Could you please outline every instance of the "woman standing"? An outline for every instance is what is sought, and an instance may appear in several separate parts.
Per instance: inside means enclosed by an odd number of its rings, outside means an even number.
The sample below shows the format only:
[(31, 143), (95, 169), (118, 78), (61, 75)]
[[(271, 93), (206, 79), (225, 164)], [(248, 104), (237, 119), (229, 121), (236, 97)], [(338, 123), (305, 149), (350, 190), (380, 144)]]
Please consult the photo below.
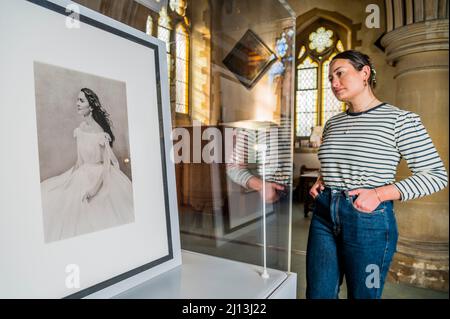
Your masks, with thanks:
[(78, 113), (83, 119), (79, 127), (74, 130), (74, 136), (77, 142), (77, 161), (74, 166), (61, 175), (49, 178), (41, 183), (41, 189), (44, 219), (45, 242), (55, 241), (127, 223), (134, 222), (133, 198), (132, 185), (129, 179), (120, 169), (117, 159), (112, 150), (113, 143), (115, 139), (111, 129), (111, 124), (108, 114), (101, 105), (98, 97), (90, 88), (83, 88), (79, 93), (76, 105)]
[[(335, 98), (348, 104), (348, 110), (333, 117), (325, 124), (322, 143), (318, 154), (321, 165), (321, 174), (309, 193), (316, 200), (316, 206), (310, 227), (307, 251), (307, 298), (338, 298), (339, 288), (345, 276), (349, 298), (381, 298), (382, 290), (396, 247), (398, 235), (393, 206), (393, 200), (405, 201), (425, 196), (447, 187), (447, 173), (437, 152), (418, 115), (379, 101), (373, 92), (375, 81), (375, 70), (368, 56), (357, 51), (349, 50), (335, 55), (330, 65), (329, 78)], [(403, 156), (413, 175), (401, 181), (395, 181), (397, 165)]]

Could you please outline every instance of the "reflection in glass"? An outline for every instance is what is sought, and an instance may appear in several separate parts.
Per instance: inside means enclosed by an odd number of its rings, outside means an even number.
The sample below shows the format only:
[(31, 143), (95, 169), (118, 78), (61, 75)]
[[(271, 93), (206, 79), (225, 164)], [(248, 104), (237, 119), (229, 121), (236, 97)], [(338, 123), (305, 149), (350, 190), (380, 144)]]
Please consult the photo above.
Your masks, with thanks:
[[(175, 163), (182, 248), (193, 251), (263, 266), (263, 241), (262, 208), (266, 207), (267, 227), (267, 267), (288, 271), (290, 264), (290, 234), (292, 169), (293, 91), (295, 53), (294, 40), (295, 20), (277, 0), (242, 0), (211, 6), (209, 1), (196, 2), (195, 10), (187, 11), (189, 25), (185, 24), (182, 18), (171, 20), (176, 25), (172, 50), (175, 66), (173, 82), (176, 93), (176, 111), (188, 111), (189, 117), (175, 116), (174, 125), (178, 131), (173, 143), (180, 161)], [(264, 72), (249, 89), (223, 63), (224, 59), (250, 28), (273, 53), (281, 72)], [(269, 143), (266, 165), (266, 180), (271, 183), (272, 197), (263, 199), (259, 186), (262, 180), (261, 155), (255, 153), (254, 143)], [(246, 10), (258, 9), (258, 19), (242, 19), (242, 13)], [(250, 58), (247, 63), (255, 63)], [(252, 68), (251, 64), (244, 67)]]

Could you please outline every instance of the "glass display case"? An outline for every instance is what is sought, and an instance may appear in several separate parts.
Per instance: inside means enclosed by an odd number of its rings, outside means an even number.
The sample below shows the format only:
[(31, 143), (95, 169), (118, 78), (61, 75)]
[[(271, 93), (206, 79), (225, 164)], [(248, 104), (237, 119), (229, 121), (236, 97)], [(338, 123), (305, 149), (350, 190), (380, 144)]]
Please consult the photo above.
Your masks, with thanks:
[[(293, 148), (294, 94), (295, 14), (285, 0), (209, 0), (126, 1), (109, 6), (85, 0), (80, 3), (160, 39), (166, 43), (173, 132), (172, 136), (182, 248), (193, 251), (263, 266), (263, 205), (265, 205), (267, 228), (267, 267), (289, 271), (290, 257)], [(266, 185), (266, 200), (262, 199), (262, 180)], [(267, 145), (264, 162), (259, 146)], [(262, 175), (263, 165), (266, 173)]]
[[(177, 105), (173, 106), (174, 114), (174, 128), (188, 130), (190, 141), (190, 154), (176, 164), (181, 240), (182, 248), (194, 251), (260, 265), (264, 264), (263, 207), (266, 213), (266, 225), (267, 267), (289, 271), (290, 258), (292, 162), (293, 152), (293, 111), (295, 23), (295, 14), (284, 1), (271, 0), (257, 1), (248, 0), (244, 1), (189, 1), (186, 10), (189, 27), (190, 62), (188, 84), (189, 106), (186, 114), (177, 111)], [(171, 78), (175, 83), (173, 100), (177, 99), (177, 62), (174, 58)], [(181, 143), (183, 133), (174, 137), (174, 145)], [(171, 49), (176, 51), (180, 45), (176, 37)], [(262, 198), (263, 180), (266, 187), (265, 192), (266, 200)], [(268, 148), (264, 154), (260, 151), (263, 144)]]

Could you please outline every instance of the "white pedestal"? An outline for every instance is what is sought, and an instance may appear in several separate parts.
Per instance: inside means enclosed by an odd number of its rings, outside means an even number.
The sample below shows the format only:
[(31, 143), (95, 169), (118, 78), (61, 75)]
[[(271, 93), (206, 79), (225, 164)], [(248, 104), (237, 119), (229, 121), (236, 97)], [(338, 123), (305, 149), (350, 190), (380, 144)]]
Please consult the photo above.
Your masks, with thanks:
[(297, 274), (271, 269), (267, 269), (270, 276), (267, 280), (261, 277), (263, 267), (193, 252), (182, 250), (182, 265), (147, 281), (114, 297), (115, 298), (154, 299), (271, 299), (296, 299), (296, 292)]

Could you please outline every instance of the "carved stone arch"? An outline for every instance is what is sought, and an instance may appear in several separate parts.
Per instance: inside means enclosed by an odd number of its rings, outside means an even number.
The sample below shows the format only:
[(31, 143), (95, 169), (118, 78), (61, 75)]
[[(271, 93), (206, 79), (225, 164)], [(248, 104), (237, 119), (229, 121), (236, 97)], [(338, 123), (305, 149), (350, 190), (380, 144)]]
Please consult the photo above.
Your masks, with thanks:
[(361, 23), (354, 24), (352, 20), (339, 13), (315, 8), (297, 17), (296, 22), (296, 32), (297, 36), (296, 51), (297, 49), (296, 55), (297, 57), (300, 49), (299, 44), (302, 38), (302, 34), (314, 25), (322, 22), (327, 25), (332, 26), (339, 34), (339, 36), (343, 44), (346, 49), (351, 49), (361, 45), (361, 40), (357, 40), (357, 33), (361, 28)]

